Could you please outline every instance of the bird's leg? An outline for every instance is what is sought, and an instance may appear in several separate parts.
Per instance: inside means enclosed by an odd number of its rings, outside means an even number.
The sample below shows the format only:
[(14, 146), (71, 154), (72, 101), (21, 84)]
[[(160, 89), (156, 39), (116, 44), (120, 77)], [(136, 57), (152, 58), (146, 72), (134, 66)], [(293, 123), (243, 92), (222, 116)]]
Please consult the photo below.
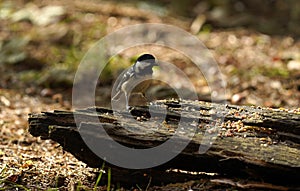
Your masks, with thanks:
[(146, 96), (144, 92), (141, 93), (144, 98), (146, 98)]
[(130, 108), (129, 104), (129, 100), (130, 94), (125, 93), (126, 105), (126, 109), (129, 110)]
[(148, 98), (146, 96), (145, 92), (141, 92), (140, 94), (141, 96), (142, 99), (143, 97), (143, 101), (147, 102), (146, 103), (150, 102)]

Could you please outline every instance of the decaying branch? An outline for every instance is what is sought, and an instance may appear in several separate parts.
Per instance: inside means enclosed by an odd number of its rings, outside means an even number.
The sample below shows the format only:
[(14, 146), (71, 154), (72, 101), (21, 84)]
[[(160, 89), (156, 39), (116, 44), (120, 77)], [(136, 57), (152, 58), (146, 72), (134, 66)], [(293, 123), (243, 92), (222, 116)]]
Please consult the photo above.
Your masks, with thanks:
[[(90, 149), (83, 140), (79, 127), (85, 129), (85, 133), (89, 136), (89, 141), (105, 140), (109, 141), (101, 129), (105, 129), (106, 133), (115, 141), (130, 148), (141, 149), (153, 148), (164, 143), (177, 133), (180, 135), (177, 140), (179, 144), (188, 140), (188, 145), (175, 158), (164, 164), (151, 169), (137, 170), (122, 169), (107, 162), (107, 167), (112, 168), (114, 180), (131, 184), (137, 183), (148, 185), (150, 176), (153, 184), (176, 182), (210, 177), (208, 173), (214, 173), (214, 178), (248, 180), (262, 182), (266, 185), (275, 184), (274, 188), (299, 188), (300, 166), (300, 111), (296, 110), (292, 111), (254, 107), (225, 105), (198, 101), (156, 101), (150, 111), (148, 107), (135, 107), (129, 112), (120, 112), (101, 107), (72, 111), (56, 111), (29, 115), (29, 132), (34, 136), (39, 136), (45, 139), (51, 139), (61, 144), (63, 148), (71, 153), (77, 158), (92, 167), (100, 167), (104, 161), (94, 153)], [(198, 151), (200, 146), (209, 149), (203, 153)], [(179, 169), (190, 173), (175, 172), (174, 169)]]

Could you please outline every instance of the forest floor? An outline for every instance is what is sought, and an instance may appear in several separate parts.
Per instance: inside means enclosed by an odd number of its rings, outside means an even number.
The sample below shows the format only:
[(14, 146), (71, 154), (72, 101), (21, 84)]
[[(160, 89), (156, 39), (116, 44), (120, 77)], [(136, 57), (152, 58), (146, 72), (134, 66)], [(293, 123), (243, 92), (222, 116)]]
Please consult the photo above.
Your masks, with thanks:
[[(87, 50), (102, 37), (127, 25), (152, 22), (169, 24), (177, 26), (195, 34), (212, 53), (227, 83), (225, 99), (231, 104), (248, 105), (257, 105), (267, 107), (299, 108), (300, 92), (300, 40), (290, 35), (274, 35), (264, 34), (252, 28), (243, 27), (221, 28), (214, 28), (212, 24), (201, 24), (200, 20), (166, 14), (167, 8), (144, 4), (123, 3), (112, 1), (99, 2), (93, 1), (47, 1), (32, 1), (26, 4), (22, 1), (0, 1), (0, 14), (0, 130), (0, 189), (49, 190), (53, 189), (62, 190), (89, 190), (94, 188), (99, 173), (99, 169), (90, 168), (65, 151), (55, 142), (34, 137), (29, 134), (27, 120), (29, 113), (47, 111), (72, 109), (71, 96), (72, 84), (77, 67)], [(168, 50), (159, 49), (154, 52), (158, 58), (175, 64), (184, 71), (190, 71), (188, 75), (193, 82), (199, 95), (205, 95), (209, 93), (205, 79), (200, 78), (190, 70), (192, 63), (183, 56)], [(212, 189), (209, 182), (202, 182), (198, 180), (158, 187), (150, 185), (149, 190), (203, 190)], [(108, 69), (108, 75), (99, 86), (98, 104), (106, 107), (110, 97), (109, 87), (117, 74)], [(138, 55), (137, 49), (131, 49), (120, 54), (114, 62), (121, 62), (127, 67), (134, 56)], [(41, 7), (56, 5), (58, 9), (54, 9), (47, 15)], [(106, 185), (99, 185), (96, 190), (106, 190)], [(132, 185), (131, 190), (139, 190), (139, 185)], [(27, 13), (33, 10), (39, 15), (31, 15)], [(237, 189), (231, 186), (223, 186), (228, 189)], [(142, 51), (147, 51), (147, 47), (143, 47)], [(119, 189), (126, 190), (120, 184)]]

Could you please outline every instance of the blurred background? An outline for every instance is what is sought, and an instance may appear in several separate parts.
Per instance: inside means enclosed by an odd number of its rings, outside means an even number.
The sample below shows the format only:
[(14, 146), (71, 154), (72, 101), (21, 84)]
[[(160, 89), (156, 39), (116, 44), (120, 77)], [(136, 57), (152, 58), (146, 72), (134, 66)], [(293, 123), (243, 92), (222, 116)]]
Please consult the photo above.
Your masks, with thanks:
[[(210, 49), (226, 78), (228, 92), (225, 99), (234, 104), (260, 105), (274, 107), (298, 107), (299, 95), (299, 42), (300, 28), (299, 24), (300, 16), (299, 2), (294, 0), (267, 0), (263, 1), (229, 0), (216, 0), (198, 1), (194, 0), (178, 1), (159, 0), (155, 1), (104, 1), (97, 0), (89, 1), (70, 1), (1, 1), (0, 14), (1, 24), (0, 41), (0, 70), (1, 76), (0, 85), (1, 89), (15, 89), (28, 95), (47, 97), (66, 105), (70, 105), (70, 92), (77, 67), (87, 50), (102, 37), (122, 27), (133, 24), (150, 22), (171, 24), (182, 28), (195, 35)], [(110, 91), (104, 87), (110, 87), (120, 72), (129, 66), (140, 53), (140, 49), (133, 49), (121, 53), (110, 61), (114, 63), (107, 66), (101, 77), (98, 102), (100, 106), (105, 104), (110, 97)], [(157, 57), (173, 63), (186, 72), (197, 88), (200, 99), (209, 100), (210, 93), (204, 79), (198, 73), (194, 75), (190, 59), (166, 49), (156, 51)], [(168, 93), (162, 93), (159, 98), (168, 97)], [(163, 88), (152, 91), (164, 92)], [(147, 52), (147, 46), (142, 50)], [(169, 97), (175, 96), (171, 93)]]
[[(0, 187), (11, 185), (2, 181), (7, 180), (26, 187), (43, 189), (62, 186), (68, 189), (79, 182), (88, 187), (94, 185), (94, 170), (87, 167), (65, 152), (55, 143), (30, 136), (27, 132), (27, 114), (33, 112), (49, 111), (55, 109), (71, 109), (72, 85), (77, 68), (85, 53), (102, 37), (124, 26), (141, 23), (161, 23), (174, 25), (187, 31), (199, 38), (212, 53), (227, 83), (225, 97), (220, 98), (233, 104), (295, 109), (299, 108), (300, 92), (300, 0), (194, 0), (165, 0), (143, 1), (132, 0), (124, 1), (87, 0), (83, 1), (75, 0), (13, 0), (0, 0), (0, 112), (1, 142), (0, 153), (1, 163)], [(141, 52), (148, 51), (150, 47), (140, 47), (127, 50), (112, 58), (99, 79), (97, 94), (97, 105), (109, 106), (111, 86), (121, 71), (130, 66)], [(174, 64), (185, 72), (194, 84), (201, 100), (210, 100), (210, 91), (204, 77), (195, 70), (193, 64), (187, 57), (173, 50), (156, 47), (153, 51), (158, 59)], [(177, 97), (166, 85), (156, 82), (150, 93), (158, 98)]]

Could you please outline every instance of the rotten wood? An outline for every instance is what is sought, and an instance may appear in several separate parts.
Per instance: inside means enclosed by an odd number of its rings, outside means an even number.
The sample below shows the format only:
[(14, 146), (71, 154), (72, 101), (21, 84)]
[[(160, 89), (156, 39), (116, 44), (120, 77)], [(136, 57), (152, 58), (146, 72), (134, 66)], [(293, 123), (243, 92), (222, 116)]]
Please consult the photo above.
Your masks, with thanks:
[[(243, 106), (224, 105), (220, 104), (196, 101), (179, 101), (165, 100), (154, 102), (155, 109), (150, 112), (148, 107), (133, 107), (130, 112), (121, 112), (99, 107), (72, 111), (64, 111), (44, 112), (40, 114), (29, 114), (29, 132), (34, 136), (39, 136), (45, 139), (51, 139), (61, 144), (64, 149), (72, 154), (77, 158), (92, 167), (100, 167), (104, 161), (87, 147), (77, 127), (88, 129), (89, 139), (93, 141), (108, 139), (98, 128), (104, 128), (111, 138), (115, 141), (130, 148), (141, 149), (151, 148), (162, 144), (170, 138), (178, 128), (178, 123), (183, 129), (177, 142), (186, 141), (192, 135), (190, 142), (181, 153), (167, 163), (150, 169), (136, 170), (120, 168), (106, 162), (106, 167), (112, 168), (112, 176), (115, 181), (130, 184), (148, 185), (150, 179), (153, 184), (164, 184), (172, 182), (184, 181), (210, 177), (210, 173), (214, 173), (213, 178), (224, 179), (236, 179), (244, 181), (258, 181), (258, 188), (264, 185), (277, 185), (273, 188), (299, 188), (300, 166), (300, 110), (277, 109)], [(204, 153), (198, 153), (201, 144), (210, 148)], [(209, 136), (208, 142), (202, 141)], [(195, 127), (195, 129), (185, 128), (183, 127)], [(212, 141), (212, 145), (207, 144)], [(193, 174), (189, 172), (199, 172)]]

